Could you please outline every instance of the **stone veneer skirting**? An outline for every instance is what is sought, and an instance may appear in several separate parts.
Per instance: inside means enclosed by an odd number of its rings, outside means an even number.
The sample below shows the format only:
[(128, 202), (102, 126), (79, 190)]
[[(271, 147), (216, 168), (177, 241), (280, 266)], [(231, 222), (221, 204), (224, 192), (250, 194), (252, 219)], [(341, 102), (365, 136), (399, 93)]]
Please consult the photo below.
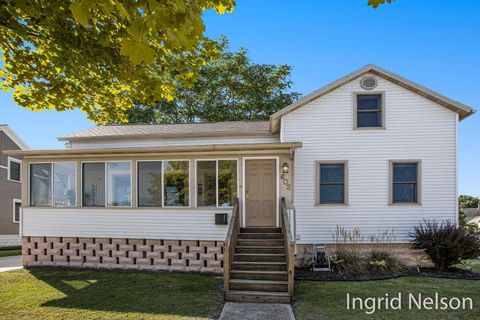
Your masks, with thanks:
[(22, 261), (24, 266), (41, 266), (108, 269), (127, 269), (150, 270), (213, 273), (219, 274), (223, 273), (223, 241), (185, 240), (166, 240), (111, 238), (74, 237), (22, 237)]

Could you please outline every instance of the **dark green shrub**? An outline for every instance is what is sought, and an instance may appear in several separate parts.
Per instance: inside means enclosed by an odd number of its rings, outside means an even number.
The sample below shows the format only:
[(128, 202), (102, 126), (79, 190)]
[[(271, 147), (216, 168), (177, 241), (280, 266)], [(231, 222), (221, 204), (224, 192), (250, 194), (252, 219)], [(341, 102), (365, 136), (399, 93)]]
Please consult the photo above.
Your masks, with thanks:
[(411, 235), (414, 239), (411, 241), (413, 249), (423, 250), (429, 257), (435, 265), (436, 269), (441, 271), (445, 271), (454, 264), (458, 263), (463, 259), (468, 259), (477, 258), (480, 253), (480, 245), (479, 240), (476, 236), (469, 234), (462, 228), (455, 225), (450, 222), (438, 223), (434, 221), (426, 221), (416, 227)]

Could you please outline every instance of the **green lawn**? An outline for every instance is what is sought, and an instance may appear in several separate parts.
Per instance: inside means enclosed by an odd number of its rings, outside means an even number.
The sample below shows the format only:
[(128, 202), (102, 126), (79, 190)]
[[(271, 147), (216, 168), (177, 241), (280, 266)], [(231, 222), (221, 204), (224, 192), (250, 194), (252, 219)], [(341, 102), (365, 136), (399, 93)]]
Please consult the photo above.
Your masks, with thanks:
[(217, 319), (223, 304), (222, 278), (203, 275), (168, 273), (130, 272), (54, 269), (33, 269), (0, 273), (0, 319), (142, 319)]
[[(373, 281), (363, 281), (341, 282), (336, 281), (326, 282), (316, 282), (302, 281), (296, 282), (295, 299), (294, 307), (298, 320), (329, 319), (448, 319), (480, 319), (480, 281), (468, 280), (458, 280), (412, 277), (402, 277), (396, 279)], [(473, 301), (473, 310), (440, 310), (436, 311), (430, 310), (408, 310), (408, 293), (432, 296), (437, 292), (440, 296), (453, 297), (470, 297)], [(384, 297), (387, 292), (390, 297), (397, 296), (398, 292), (402, 292), (402, 310), (379, 310), (369, 316), (364, 310), (347, 310), (347, 292), (352, 296), (365, 298), (370, 297)]]
[(21, 255), (21, 250), (10, 250), (8, 251), (0, 251), (0, 257), (4, 257), (13, 256)]

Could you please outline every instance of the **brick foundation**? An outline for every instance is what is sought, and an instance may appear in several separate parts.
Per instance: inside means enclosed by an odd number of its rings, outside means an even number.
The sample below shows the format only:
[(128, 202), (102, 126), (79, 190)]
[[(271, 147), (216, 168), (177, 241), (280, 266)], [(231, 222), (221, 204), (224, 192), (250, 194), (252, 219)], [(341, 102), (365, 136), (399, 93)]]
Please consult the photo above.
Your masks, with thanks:
[[(419, 262), (423, 266), (432, 266), (427, 256), (422, 252), (411, 249), (410, 244), (354, 244), (350, 245), (346, 244), (347, 245), (341, 245), (347, 247), (358, 246), (358, 249), (361, 256), (367, 256), (372, 250), (386, 248), (392, 252), (394, 257), (403, 264), (407, 266), (416, 266)], [(297, 244), (296, 266), (300, 267), (302, 255), (303, 256), (307, 255), (311, 260), (313, 249), (313, 244)], [(336, 244), (330, 244), (326, 246), (328, 250), (333, 253), (335, 250)]]
[(22, 261), (24, 266), (49, 266), (104, 269), (132, 269), (211, 273), (223, 274), (223, 241), (167, 240), (136, 239), (114, 238), (50, 237), (22, 237)]

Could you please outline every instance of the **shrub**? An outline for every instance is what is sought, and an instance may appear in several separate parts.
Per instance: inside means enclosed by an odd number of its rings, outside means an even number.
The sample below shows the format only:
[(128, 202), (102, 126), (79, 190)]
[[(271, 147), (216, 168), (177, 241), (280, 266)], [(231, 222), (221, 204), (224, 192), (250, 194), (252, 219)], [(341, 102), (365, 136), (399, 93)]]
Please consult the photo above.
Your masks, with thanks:
[(477, 258), (480, 253), (480, 246), (478, 238), (473, 235), (469, 234), (462, 228), (455, 225), (450, 222), (438, 223), (434, 221), (426, 221), (416, 227), (411, 235), (412, 239), (412, 248), (422, 250), (427, 254), (434, 264), (437, 270), (444, 271), (454, 264), (458, 263), (463, 259)]
[(394, 257), (391, 251), (383, 250), (374, 250), (370, 252), (368, 261), (370, 270), (376, 272), (387, 272), (398, 273), (403, 269), (403, 265)]
[(355, 228), (350, 231), (341, 226), (337, 225), (335, 231), (332, 235), (335, 245), (334, 252), (331, 261), (333, 270), (341, 272), (362, 272), (367, 270), (365, 262), (361, 257), (358, 244), (362, 243), (364, 239), (359, 228)]

